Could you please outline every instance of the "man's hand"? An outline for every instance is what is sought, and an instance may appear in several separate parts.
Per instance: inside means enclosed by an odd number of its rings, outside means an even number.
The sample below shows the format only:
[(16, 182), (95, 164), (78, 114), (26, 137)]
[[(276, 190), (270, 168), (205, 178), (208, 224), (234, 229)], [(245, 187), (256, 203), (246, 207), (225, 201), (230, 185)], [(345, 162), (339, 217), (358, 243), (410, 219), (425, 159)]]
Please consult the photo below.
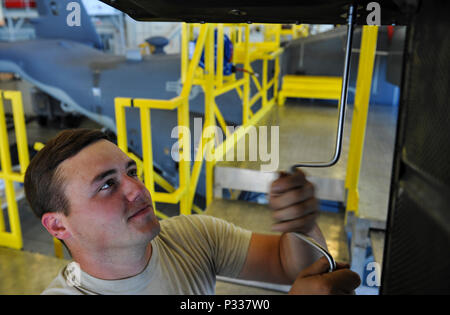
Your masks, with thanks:
[(273, 231), (286, 232), (300, 232), (306, 234), (312, 230), (314, 226), (319, 213), (319, 208), (318, 201), (314, 195), (314, 188), (313, 184), (307, 181), (304, 173), (298, 169), (294, 174), (290, 175), (286, 173), (282, 172), (279, 178), (272, 183), (270, 191), (269, 205), (274, 210), (273, 217), (276, 222), (273, 227)]
[(329, 268), (329, 264), (326, 258), (322, 257), (309, 267), (300, 272), (289, 292), (289, 294), (298, 295), (324, 295), (328, 294), (345, 295), (349, 295), (354, 294), (354, 290), (360, 285), (361, 281), (359, 275), (348, 269), (349, 265), (337, 263), (337, 270), (333, 272), (328, 272)]

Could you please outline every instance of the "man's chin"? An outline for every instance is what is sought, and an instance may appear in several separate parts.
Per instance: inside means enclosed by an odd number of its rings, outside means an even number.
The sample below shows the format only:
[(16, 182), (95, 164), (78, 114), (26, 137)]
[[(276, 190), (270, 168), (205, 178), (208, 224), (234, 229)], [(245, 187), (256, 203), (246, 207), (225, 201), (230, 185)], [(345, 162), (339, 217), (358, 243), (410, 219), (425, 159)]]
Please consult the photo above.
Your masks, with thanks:
[(149, 241), (156, 237), (160, 232), (161, 229), (159, 221), (156, 217), (157, 216), (152, 215), (144, 221), (146, 222), (141, 222), (134, 224), (133, 223), (133, 228), (139, 232), (145, 239)]

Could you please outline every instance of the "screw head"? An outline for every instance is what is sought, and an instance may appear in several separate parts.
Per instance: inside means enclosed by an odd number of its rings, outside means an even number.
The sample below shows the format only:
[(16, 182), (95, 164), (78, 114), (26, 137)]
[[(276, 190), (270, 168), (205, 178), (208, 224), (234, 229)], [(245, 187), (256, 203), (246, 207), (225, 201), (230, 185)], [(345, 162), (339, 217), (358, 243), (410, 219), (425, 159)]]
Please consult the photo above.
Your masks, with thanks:
[(233, 9), (229, 11), (229, 14), (237, 16), (243, 16), (247, 15), (247, 12), (237, 9)]

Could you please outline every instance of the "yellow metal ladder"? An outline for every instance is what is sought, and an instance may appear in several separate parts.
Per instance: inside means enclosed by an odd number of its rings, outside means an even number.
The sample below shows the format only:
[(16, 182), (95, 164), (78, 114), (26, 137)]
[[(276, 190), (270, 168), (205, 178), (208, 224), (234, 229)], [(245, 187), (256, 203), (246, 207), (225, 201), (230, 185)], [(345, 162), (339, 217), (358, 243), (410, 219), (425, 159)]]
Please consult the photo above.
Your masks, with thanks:
[[(29, 157), (24, 115), (21, 93), (16, 91), (0, 91), (0, 158), (1, 162), (0, 179), (4, 181), (7, 209), (10, 231), (6, 231), (5, 221), (3, 214), (3, 206), (0, 215), (0, 246), (10, 247), (16, 249), (21, 249), (23, 245), (19, 214), (14, 185), (14, 182), (24, 183), (24, 175), (29, 163)], [(14, 171), (12, 165), (9, 141), (5, 113), (4, 100), (8, 100), (11, 102), (19, 161), (20, 167), (20, 171)]]

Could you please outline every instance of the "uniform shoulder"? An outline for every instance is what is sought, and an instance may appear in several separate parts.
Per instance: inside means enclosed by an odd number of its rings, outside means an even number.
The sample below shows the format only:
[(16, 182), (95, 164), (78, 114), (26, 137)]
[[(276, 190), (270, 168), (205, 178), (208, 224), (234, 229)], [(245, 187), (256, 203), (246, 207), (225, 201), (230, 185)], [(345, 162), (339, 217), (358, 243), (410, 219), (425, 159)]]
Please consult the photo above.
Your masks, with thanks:
[(42, 295), (81, 295), (82, 293), (77, 289), (73, 286), (70, 286), (66, 280), (65, 275), (64, 277), (64, 272), (67, 267), (67, 266), (60, 270), (58, 274), (55, 278), (41, 294)]

